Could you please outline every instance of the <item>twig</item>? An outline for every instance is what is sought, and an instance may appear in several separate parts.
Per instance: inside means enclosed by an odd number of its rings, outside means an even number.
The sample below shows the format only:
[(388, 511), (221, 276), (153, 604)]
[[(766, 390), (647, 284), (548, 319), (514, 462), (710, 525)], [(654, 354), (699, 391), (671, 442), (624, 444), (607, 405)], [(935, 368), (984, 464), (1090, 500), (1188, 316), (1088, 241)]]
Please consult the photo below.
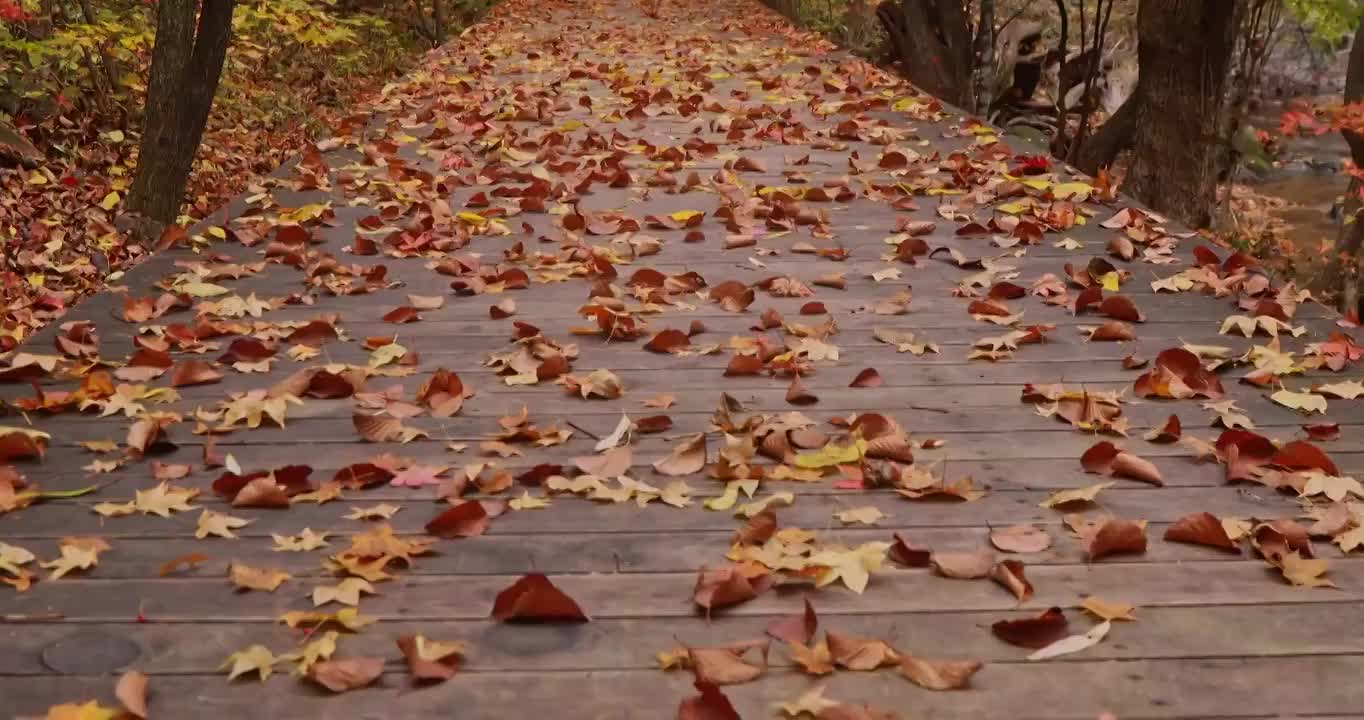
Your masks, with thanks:
[(580, 426), (572, 421), (567, 421), (567, 425), (595, 440), (600, 441), (602, 438), (598, 435)]
[(41, 622), (65, 619), (63, 613), (51, 612), (47, 613), (25, 614), (8, 614), (0, 615), (0, 622), (7, 623)]

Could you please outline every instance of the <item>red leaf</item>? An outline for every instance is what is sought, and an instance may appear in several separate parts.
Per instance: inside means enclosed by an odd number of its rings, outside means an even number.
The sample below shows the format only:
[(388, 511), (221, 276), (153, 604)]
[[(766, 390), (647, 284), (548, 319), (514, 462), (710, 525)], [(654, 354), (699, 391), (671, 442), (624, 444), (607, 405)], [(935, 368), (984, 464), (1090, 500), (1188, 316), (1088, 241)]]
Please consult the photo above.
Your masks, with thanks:
[(474, 500), (460, 503), (439, 514), (425, 525), (425, 529), (427, 533), (440, 538), (448, 539), (481, 536), (489, 527), (491, 519), (482, 502)]
[(1015, 620), (998, 621), (992, 625), (992, 631), (999, 639), (1014, 645), (1027, 648), (1042, 648), (1058, 640), (1066, 634), (1068, 622), (1060, 608), (1052, 607), (1039, 616)]
[(767, 625), (766, 633), (774, 638), (789, 643), (808, 644), (816, 634), (818, 626), (818, 618), (807, 597), (804, 601), (804, 609), (802, 613), (783, 617), (772, 621)]
[(575, 601), (556, 587), (544, 574), (532, 573), (521, 578), (496, 596), (491, 617), (503, 622), (520, 621), (546, 621), (585, 622), (590, 620)]

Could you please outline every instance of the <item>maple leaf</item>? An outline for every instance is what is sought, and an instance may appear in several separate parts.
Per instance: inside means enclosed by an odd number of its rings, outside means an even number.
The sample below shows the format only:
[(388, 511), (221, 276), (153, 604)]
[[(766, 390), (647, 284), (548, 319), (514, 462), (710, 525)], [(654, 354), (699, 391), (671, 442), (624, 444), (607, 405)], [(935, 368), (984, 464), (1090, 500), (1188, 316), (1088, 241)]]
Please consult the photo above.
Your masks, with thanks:
[(304, 528), (299, 534), (292, 536), (273, 534), (271, 536), (275, 543), (274, 550), (295, 552), (315, 550), (327, 546), (326, 538), (331, 534), (326, 532), (317, 533), (308, 528)]
[(59, 546), (60, 556), (53, 560), (40, 563), (41, 567), (52, 570), (50, 577), (54, 580), (62, 577), (73, 570), (93, 568), (97, 563), (100, 553), (110, 549), (109, 544), (100, 538), (86, 537), (67, 537), (61, 539)]
[(879, 509), (873, 506), (864, 506), (834, 513), (835, 517), (841, 522), (848, 524), (858, 524), (873, 525), (886, 516)]
[(375, 622), (374, 618), (368, 616), (360, 615), (356, 607), (346, 607), (334, 613), (327, 613), (316, 611), (296, 611), (288, 612), (280, 617), (279, 621), (291, 628), (308, 627), (314, 632), (328, 625), (335, 625), (351, 632), (355, 632)]
[(290, 574), (276, 569), (260, 568), (233, 562), (229, 568), (229, 576), (232, 583), (238, 588), (246, 590), (256, 590), (272, 592), (290, 578)]
[(245, 674), (253, 672), (257, 673), (262, 683), (272, 674), (274, 665), (280, 660), (269, 649), (262, 645), (257, 644), (230, 654), (220, 669), (228, 670), (229, 681), (234, 680)]
[(334, 586), (319, 586), (314, 589), (311, 596), (315, 607), (331, 602), (335, 602), (353, 607), (358, 605), (362, 594), (373, 594), (377, 592), (366, 579), (355, 577), (350, 577), (344, 579)]
[(850, 550), (826, 549), (812, 555), (808, 560), (808, 566), (821, 568), (816, 580), (817, 587), (822, 587), (841, 580), (847, 588), (859, 594), (864, 593), (872, 573), (881, 569), (888, 549), (891, 544), (887, 542), (868, 542)]
[(278, 656), (277, 661), (282, 662), (295, 662), (294, 675), (305, 675), (314, 664), (329, 659), (336, 652), (340, 632), (328, 629), (295, 650)]
[(226, 514), (204, 509), (198, 519), (195, 537), (199, 539), (204, 539), (211, 536), (233, 539), (239, 537), (232, 531), (250, 525), (253, 520), (234, 517)]
[(153, 514), (163, 517), (169, 517), (172, 512), (187, 511), (195, 509), (187, 503), (201, 492), (196, 489), (174, 487), (163, 481), (152, 489), (137, 491), (133, 503), (138, 511), (148, 514)]

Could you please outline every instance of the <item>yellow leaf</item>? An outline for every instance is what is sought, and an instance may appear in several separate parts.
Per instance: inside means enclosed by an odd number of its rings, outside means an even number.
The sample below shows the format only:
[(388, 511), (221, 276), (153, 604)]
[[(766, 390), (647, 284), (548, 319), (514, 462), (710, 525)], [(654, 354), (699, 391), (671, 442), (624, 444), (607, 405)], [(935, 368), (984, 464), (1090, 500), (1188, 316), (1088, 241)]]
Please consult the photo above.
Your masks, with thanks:
[(218, 226), (213, 226), (207, 229), (207, 234), (221, 240), (225, 240), (227, 236), (225, 229)]
[(60, 541), (60, 557), (51, 561), (40, 563), (41, 567), (52, 570), (51, 579), (55, 580), (76, 569), (89, 569), (97, 564), (99, 554), (110, 547), (106, 542), (98, 538), (83, 538), (67, 537)]
[(810, 556), (806, 565), (823, 568), (817, 578), (816, 583), (818, 587), (823, 587), (841, 579), (849, 589), (859, 594), (863, 593), (869, 581), (871, 573), (880, 569), (884, 562), (886, 550), (891, 546), (889, 542), (869, 542), (850, 550), (823, 550)]
[(681, 210), (670, 213), (670, 217), (674, 220), (680, 223), (685, 223), (693, 218), (705, 214), (701, 211), (693, 210)]
[(257, 644), (251, 646), (244, 650), (232, 653), (222, 665), (221, 669), (229, 669), (229, 682), (246, 673), (255, 672), (259, 674), (259, 678), (262, 682), (268, 678), (272, 672), (274, 664), (279, 661), (269, 649), (262, 645)]
[(508, 504), (509, 507), (517, 511), (546, 508), (550, 506), (550, 501), (546, 499), (531, 496), (527, 490), (523, 490), (523, 495), (519, 498), (513, 499)]
[(1317, 413), (1325, 413), (1327, 409), (1327, 401), (1323, 396), (1309, 393), (1294, 392), (1284, 389), (1271, 394), (1270, 398), (1273, 402), (1306, 414)]
[(741, 480), (727, 483), (724, 492), (721, 496), (706, 500), (704, 504), (707, 509), (715, 511), (725, 511), (731, 509), (737, 501), (741, 490), (750, 498), (758, 485), (758, 480)]
[(174, 290), (187, 294), (194, 297), (211, 297), (226, 294), (231, 291), (229, 289), (216, 284), (197, 281), (180, 284), (175, 286)]
[(255, 567), (233, 562), (229, 568), (231, 582), (239, 588), (246, 589), (272, 592), (292, 576), (288, 573), (275, 569)]
[(27, 182), (32, 185), (46, 185), (49, 181), (48, 177), (39, 170), (33, 170), (29, 176)]
[(859, 438), (852, 445), (840, 446), (831, 443), (816, 451), (797, 455), (795, 465), (801, 468), (820, 468), (860, 462), (866, 450), (867, 445), (866, 441)]
[(272, 549), (278, 551), (298, 552), (315, 550), (327, 546), (326, 539), (330, 533), (325, 532), (319, 533), (305, 527), (299, 535), (291, 536), (272, 534), (275, 545)]
[(106, 210), (111, 210), (120, 204), (121, 199), (118, 193), (111, 191), (99, 203), (100, 207)]
[(199, 539), (205, 539), (211, 535), (230, 539), (238, 537), (232, 530), (247, 526), (254, 521), (228, 515), (210, 510), (204, 510), (199, 517), (195, 537)]
[(1105, 600), (1096, 596), (1087, 596), (1081, 604), (1080, 608), (1103, 621), (1137, 621), (1132, 614), (1136, 606), (1127, 603)]
[(741, 517), (750, 518), (760, 513), (774, 505), (789, 506), (794, 502), (795, 496), (790, 492), (778, 492), (761, 500), (742, 505), (736, 510), (735, 515)]
[(1101, 276), (1101, 282), (1103, 289), (1107, 290), (1111, 292), (1117, 292), (1120, 288), (1120, 276), (1115, 272), (1109, 272)]
[(1071, 503), (1086, 502), (1094, 502), (1100, 492), (1109, 487), (1114, 486), (1113, 481), (1095, 484), (1080, 488), (1055, 492), (1039, 505), (1045, 508), (1054, 508)]
[(868, 525), (874, 525), (885, 516), (879, 509), (873, 506), (863, 506), (835, 513), (835, 517), (841, 522), (849, 524), (858, 523)]
[(1094, 189), (1091, 185), (1081, 182), (1070, 182), (1057, 184), (1052, 187), (1052, 193), (1055, 198), (1060, 199), (1067, 199), (1075, 201), (1083, 201), (1089, 198)]
[(456, 214), (458, 219), (470, 225), (481, 227), (488, 223), (488, 219), (478, 213), (466, 211), (462, 211)]
[(910, 97), (904, 97), (896, 100), (892, 105), (892, 110), (896, 112), (904, 112), (919, 106), (923, 104), (918, 99)]
[(350, 577), (340, 581), (336, 586), (320, 586), (313, 588), (312, 599), (315, 606), (321, 606), (331, 601), (350, 606), (357, 606), (360, 601), (361, 594), (375, 594), (376, 592), (372, 585), (367, 580), (357, 577)]
[(49, 708), (45, 720), (112, 720), (118, 717), (123, 713), (115, 709), (106, 707), (93, 700), (79, 705), (72, 703), (56, 705)]
[(276, 661), (289, 661), (297, 663), (294, 673), (302, 676), (316, 663), (330, 659), (337, 649), (337, 642), (340, 634), (336, 631), (327, 631), (319, 637), (305, 644), (297, 650), (279, 656)]

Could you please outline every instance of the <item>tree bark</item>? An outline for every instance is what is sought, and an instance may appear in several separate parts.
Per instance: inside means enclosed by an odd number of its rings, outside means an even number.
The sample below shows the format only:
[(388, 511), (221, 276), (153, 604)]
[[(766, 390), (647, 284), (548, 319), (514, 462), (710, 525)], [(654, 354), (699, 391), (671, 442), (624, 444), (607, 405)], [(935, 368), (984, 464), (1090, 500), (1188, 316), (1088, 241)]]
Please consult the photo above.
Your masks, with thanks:
[(993, 101), (992, 92), (995, 81), (995, 0), (980, 0), (978, 25), (973, 43), (974, 69), (972, 74), (973, 80), (973, 96), (975, 113), (985, 115)]
[[(1343, 279), (1342, 287), (1341, 310), (1348, 318), (1357, 321), (1359, 317), (1360, 294), (1359, 285), (1360, 273), (1360, 250), (1364, 243), (1364, 198), (1360, 198), (1364, 190), (1364, 185), (1358, 177), (1352, 177), (1345, 196), (1337, 250), (1340, 255)], [(1364, 101), (1364, 23), (1360, 24), (1355, 33), (1348, 62), (1344, 98), (1346, 104)], [(1356, 167), (1364, 167), (1364, 137), (1350, 130), (1343, 130), (1342, 134), (1350, 149), (1352, 160)]]
[(1219, 127), (1227, 77), (1243, 0), (1141, 0), (1138, 11), (1138, 57), (1140, 72), (1137, 86), (1128, 104), (1134, 103), (1133, 159), (1125, 180), (1128, 189), (1158, 212), (1167, 214), (1192, 226), (1201, 227), (1210, 224), (1216, 189)]
[(973, 36), (969, 18), (960, 0), (885, 0), (877, 7), (877, 14), (887, 32), (895, 55), (906, 77), (918, 87), (948, 102), (964, 108), (972, 107)]
[(1074, 164), (1088, 174), (1097, 175), (1102, 168), (1112, 165), (1122, 151), (1131, 148), (1136, 127), (1138, 111), (1138, 104), (1135, 94), (1127, 100), (1081, 145)]
[(231, 23), (235, 0), (202, 0), (202, 8), (196, 16), (196, 0), (160, 0), (157, 11), (157, 29), (144, 116), (144, 127), (136, 176), (127, 199), (126, 209), (163, 229), (174, 222), (180, 210), (189, 176), (216, 93), (231, 37)]

